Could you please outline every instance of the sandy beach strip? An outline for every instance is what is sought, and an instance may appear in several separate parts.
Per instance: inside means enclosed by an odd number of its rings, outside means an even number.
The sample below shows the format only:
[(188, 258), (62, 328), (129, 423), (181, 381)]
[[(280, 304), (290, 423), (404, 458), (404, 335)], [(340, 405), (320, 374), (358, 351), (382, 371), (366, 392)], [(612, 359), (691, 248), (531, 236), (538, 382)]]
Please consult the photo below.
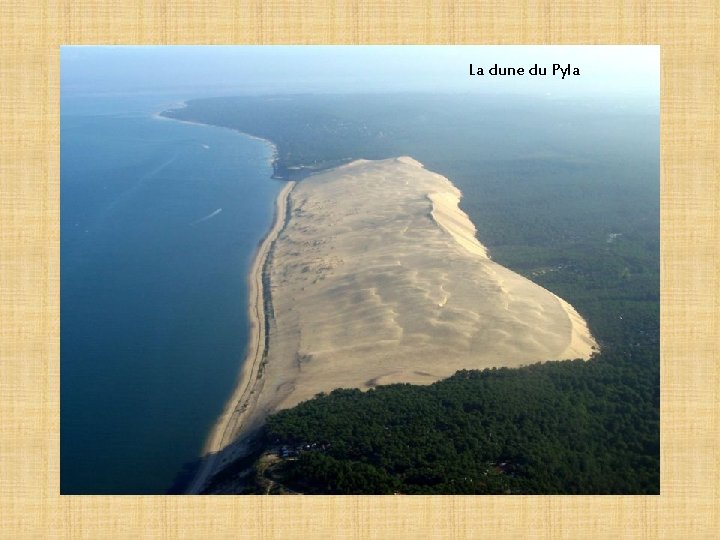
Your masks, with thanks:
[(273, 245), (285, 224), (286, 218), (288, 197), (296, 182), (287, 182), (276, 198), (275, 213), (272, 227), (263, 240), (254, 258), (249, 276), (249, 318), (251, 325), (247, 351), (237, 384), (221, 415), (212, 429), (203, 449), (204, 458), (200, 468), (188, 490), (189, 493), (199, 493), (216, 470), (232, 457), (226, 452), (222, 454), (237, 438), (247, 413), (252, 411), (251, 398), (258, 398), (261, 382), (260, 372), (266, 359), (266, 311), (263, 275)]
[[(226, 403), (222, 413), (212, 428), (203, 448), (202, 463), (185, 493), (192, 494), (200, 494), (212, 475), (239, 455), (243, 455), (247, 450), (243, 444), (244, 440), (238, 436), (241, 431), (247, 432), (246, 420), (255, 410), (255, 406), (264, 382), (260, 376), (267, 354), (267, 338), (266, 334), (267, 322), (263, 278), (274, 243), (286, 223), (288, 196), (297, 182), (288, 181), (276, 198), (273, 224), (261, 243), (254, 258), (248, 278), (248, 306), (250, 330), (246, 355), (232, 395)], [(165, 112), (186, 108), (188, 103), (183, 101), (168, 109), (156, 112), (151, 116), (156, 120), (169, 121), (215, 128), (229, 129), (249, 138), (261, 141), (271, 147), (272, 151), (269, 161), (273, 166), (277, 158), (277, 148), (272, 141), (234, 129), (192, 120), (184, 120), (165, 115)]]

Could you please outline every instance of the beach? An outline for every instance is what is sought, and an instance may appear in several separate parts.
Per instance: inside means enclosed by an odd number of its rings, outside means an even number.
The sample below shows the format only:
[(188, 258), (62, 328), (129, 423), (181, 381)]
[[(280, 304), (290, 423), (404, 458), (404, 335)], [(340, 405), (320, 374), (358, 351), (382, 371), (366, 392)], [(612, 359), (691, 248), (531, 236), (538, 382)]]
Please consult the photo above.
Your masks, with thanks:
[(220, 468), (235, 457), (240, 429), (247, 426), (246, 418), (253, 412), (263, 382), (260, 373), (266, 358), (266, 319), (263, 283), (263, 274), (272, 246), (285, 223), (287, 198), (295, 183), (289, 181), (278, 194), (273, 222), (270, 230), (261, 243), (252, 264), (248, 282), (248, 310), (251, 327), (248, 342), (248, 348), (239, 378), (232, 395), (228, 401), (223, 412), (213, 427), (203, 450), (204, 457), (199, 470), (188, 489), (188, 493), (199, 493), (210, 477)]
[(254, 261), (250, 278), (251, 341), (238, 385), (206, 443), (204, 462), (189, 491), (200, 493), (213, 473), (248, 450), (249, 440), (268, 414), (341, 387), (367, 389), (381, 384), (400, 383), (429, 384), (461, 370), (524, 366), (535, 362), (590, 357), (598, 348), (583, 319), (567, 302), (524, 277), (492, 261), (483, 245), (477, 240), (473, 223), (458, 206), (462, 194), (447, 178), (427, 170), (411, 157), (401, 157), (377, 161), (358, 160), (285, 186), (277, 200), (275, 220)]

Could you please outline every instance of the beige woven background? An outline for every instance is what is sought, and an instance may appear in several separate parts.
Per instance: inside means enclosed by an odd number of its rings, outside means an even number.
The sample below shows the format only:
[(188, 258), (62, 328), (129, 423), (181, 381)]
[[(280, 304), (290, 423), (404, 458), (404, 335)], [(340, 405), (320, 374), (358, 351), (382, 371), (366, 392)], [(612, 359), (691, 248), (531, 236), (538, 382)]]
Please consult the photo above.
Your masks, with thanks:
[[(631, 1), (554, 2), (336, 1), (217, 2), (105, 1), (35, 2), (31, 0), (0, 0), (0, 208), (0, 536), (11, 538), (64, 537), (107, 538), (166, 537), (215, 538), (245, 536), (271, 538), (563, 537), (568, 538), (720, 538), (720, 406), (718, 258), (720, 211), (718, 65), (720, 9), (717, 1), (644, 3)], [(310, 43), (459, 44), (661, 44), (662, 61), (662, 406), (662, 495), (646, 497), (115, 497), (59, 497), (59, 46), (63, 44), (306, 44)]]

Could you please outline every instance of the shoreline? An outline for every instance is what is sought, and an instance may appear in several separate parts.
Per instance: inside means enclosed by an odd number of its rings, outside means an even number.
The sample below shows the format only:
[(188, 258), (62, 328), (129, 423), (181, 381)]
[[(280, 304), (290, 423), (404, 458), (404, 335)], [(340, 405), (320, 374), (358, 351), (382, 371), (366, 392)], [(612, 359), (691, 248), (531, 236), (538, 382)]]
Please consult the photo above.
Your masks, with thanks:
[(164, 115), (166, 111), (178, 110), (188, 107), (185, 101), (172, 108), (156, 112), (150, 116), (157, 120), (228, 129), (243, 136), (266, 143), (272, 149), (269, 162), (273, 169), (271, 180), (279, 180), (285, 184), (275, 199), (273, 220), (270, 228), (261, 240), (253, 257), (248, 279), (248, 318), (250, 322), (250, 330), (243, 362), (231, 395), (224, 405), (221, 413), (209, 431), (200, 456), (202, 461), (192, 480), (185, 489), (186, 494), (199, 494), (214, 474), (234, 458), (237, 452), (245, 453), (246, 449), (242, 445), (245, 439), (237, 440), (243, 420), (254, 410), (250, 402), (250, 397), (255, 405), (264, 381), (260, 376), (267, 354), (268, 343), (267, 338), (268, 325), (263, 277), (274, 242), (286, 223), (288, 197), (296, 182), (275, 175), (278, 156), (277, 146), (271, 141), (233, 128), (195, 121), (179, 119)]
[(278, 153), (276, 144), (272, 141), (234, 128), (196, 121), (180, 119), (165, 115), (164, 113), (176, 110), (181, 110), (187, 107), (187, 103), (185, 100), (177, 107), (156, 112), (151, 115), (153, 119), (165, 121), (171, 121), (193, 125), (197, 125), (230, 130), (252, 139), (264, 142), (271, 147), (272, 153), (269, 162), (273, 169), (273, 173), (270, 178), (273, 180), (290, 181), (290, 179), (277, 175), (277, 169)]
[(212, 428), (203, 448), (203, 461), (194, 478), (185, 491), (190, 494), (199, 494), (210, 478), (219, 470), (217, 465), (225, 465), (231, 458), (232, 448), (243, 425), (243, 421), (253, 409), (251, 401), (256, 401), (263, 382), (261, 375), (267, 353), (267, 342), (266, 337), (267, 319), (265, 289), (263, 281), (265, 267), (276, 239), (286, 222), (287, 206), (288, 198), (296, 183), (288, 182), (277, 196), (273, 223), (254, 257), (249, 277), (248, 313), (251, 322), (248, 347), (236, 385), (220, 416)]
[(310, 176), (345, 165), (355, 160), (353, 160), (325, 168), (307, 165), (281, 167), (284, 172), (280, 172), (281, 168), (277, 144), (269, 139), (256, 135), (251, 134), (232, 127), (224, 126), (193, 120), (187, 120), (165, 115), (165, 113), (187, 108), (187, 101), (179, 103), (177, 107), (166, 109), (153, 113), (151, 117), (157, 120), (166, 120), (195, 125), (199, 125), (230, 130), (255, 140), (263, 141), (271, 147), (272, 151), (272, 156), (268, 159), (273, 170), (270, 179), (287, 182), (292, 181), (299, 181)]

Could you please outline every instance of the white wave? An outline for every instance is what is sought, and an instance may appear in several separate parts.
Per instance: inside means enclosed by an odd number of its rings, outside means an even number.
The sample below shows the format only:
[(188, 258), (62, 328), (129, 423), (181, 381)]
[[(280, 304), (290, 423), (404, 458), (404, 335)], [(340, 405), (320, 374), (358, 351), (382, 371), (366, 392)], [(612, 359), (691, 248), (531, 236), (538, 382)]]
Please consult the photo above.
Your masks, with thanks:
[(202, 222), (210, 219), (214, 217), (219, 214), (222, 210), (222, 208), (219, 208), (209, 214), (190, 223), (191, 226), (195, 225)]

